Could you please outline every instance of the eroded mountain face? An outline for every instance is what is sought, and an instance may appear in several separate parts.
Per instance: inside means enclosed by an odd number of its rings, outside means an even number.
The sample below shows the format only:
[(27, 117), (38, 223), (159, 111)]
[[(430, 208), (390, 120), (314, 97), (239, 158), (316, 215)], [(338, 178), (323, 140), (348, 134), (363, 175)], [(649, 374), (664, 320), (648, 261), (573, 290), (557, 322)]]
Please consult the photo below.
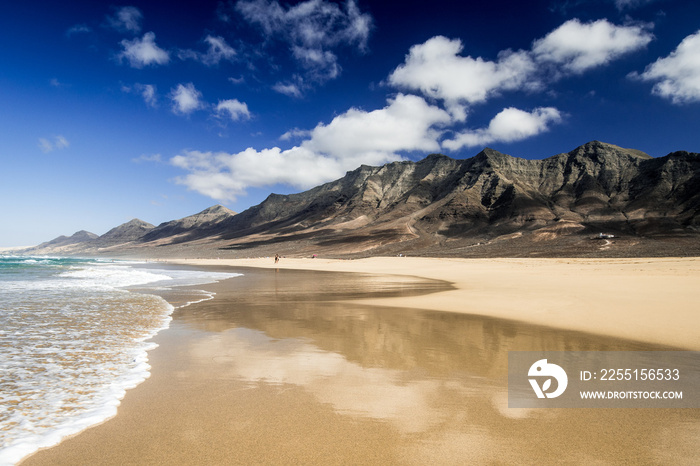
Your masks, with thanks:
[(531, 255), (666, 255), (695, 248), (700, 251), (700, 154), (677, 152), (655, 159), (639, 151), (594, 141), (572, 151), (541, 160), (525, 160), (488, 149), (469, 159), (457, 160), (441, 155), (431, 155), (418, 162), (395, 162), (379, 167), (362, 166), (342, 178), (301, 193), (289, 195), (271, 195), (260, 204), (238, 214), (217, 205), (198, 214), (151, 228), (144, 226), (141, 238), (134, 234), (139, 225), (123, 228), (125, 242), (115, 246), (113, 234), (105, 245), (105, 235), (72, 245), (78, 248), (108, 247), (111, 251), (137, 250), (143, 254), (147, 246), (157, 246), (164, 252), (185, 252), (187, 248), (210, 251), (211, 255), (273, 251), (302, 254), (319, 253), (329, 255), (412, 254), (468, 256)]

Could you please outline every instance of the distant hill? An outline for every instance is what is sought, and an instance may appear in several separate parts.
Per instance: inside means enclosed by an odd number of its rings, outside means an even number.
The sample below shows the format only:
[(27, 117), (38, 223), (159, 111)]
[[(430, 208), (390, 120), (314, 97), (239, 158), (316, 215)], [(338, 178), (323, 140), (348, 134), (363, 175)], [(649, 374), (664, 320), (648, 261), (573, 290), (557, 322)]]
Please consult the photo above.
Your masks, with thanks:
[[(192, 216), (159, 225), (131, 238), (129, 244), (109, 246), (109, 253), (140, 255), (179, 256), (183, 255), (241, 257), (252, 255), (290, 254), (348, 257), (381, 254), (410, 254), (469, 257), (484, 256), (593, 256), (700, 255), (700, 154), (679, 151), (657, 159), (639, 151), (594, 141), (567, 152), (541, 160), (528, 160), (509, 156), (488, 148), (471, 158), (458, 160), (434, 153), (418, 162), (400, 161), (379, 167), (361, 166), (337, 180), (298, 194), (284, 195), (271, 194), (264, 202), (238, 214), (218, 205)], [(110, 233), (84, 243), (85, 249), (94, 249)]]
[(110, 245), (121, 244), (140, 240), (142, 238), (150, 231), (155, 228), (152, 224), (143, 221), (139, 219), (134, 219), (130, 221), (112, 229), (103, 235), (93, 240), (94, 242), (99, 244), (99, 247), (105, 247)]
[(66, 254), (120, 254), (125, 250), (136, 249), (142, 251), (145, 255), (144, 247), (190, 242), (199, 237), (208, 237), (221, 233), (217, 228), (223, 222), (236, 213), (220, 205), (216, 205), (206, 209), (200, 213), (177, 220), (166, 222), (156, 226), (139, 219), (134, 219), (110, 230), (101, 236), (86, 232), (79, 232), (68, 238), (62, 236), (51, 241), (25, 251), (26, 253), (41, 254), (61, 253)]
[(43, 243), (32, 249), (42, 250), (45, 249), (53, 249), (64, 248), (75, 245), (88, 242), (98, 238), (98, 235), (84, 230), (80, 230), (69, 237), (65, 236), (60, 236), (50, 241)]

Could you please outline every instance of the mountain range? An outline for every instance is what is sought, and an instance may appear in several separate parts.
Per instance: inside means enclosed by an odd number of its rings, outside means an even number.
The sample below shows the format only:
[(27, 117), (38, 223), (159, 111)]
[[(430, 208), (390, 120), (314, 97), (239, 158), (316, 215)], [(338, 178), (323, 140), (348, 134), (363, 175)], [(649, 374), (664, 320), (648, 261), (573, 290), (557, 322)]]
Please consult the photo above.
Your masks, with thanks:
[(297, 194), (283, 195), (271, 194), (265, 201), (238, 214), (218, 204), (194, 215), (155, 226), (136, 219), (115, 228), (101, 236), (82, 231), (70, 237), (61, 237), (25, 251), (34, 254), (72, 254), (151, 257), (243, 257), (276, 255), (322, 255), (330, 257), (355, 257), (398, 254), (467, 257), (527, 256), (679, 256), (700, 254), (700, 154), (680, 151), (656, 159), (640, 151), (594, 141), (567, 152), (540, 160), (519, 159), (487, 148), (472, 158), (458, 160), (434, 153), (417, 162), (399, 161), (378, 167), (362, 166), (336, 180)]

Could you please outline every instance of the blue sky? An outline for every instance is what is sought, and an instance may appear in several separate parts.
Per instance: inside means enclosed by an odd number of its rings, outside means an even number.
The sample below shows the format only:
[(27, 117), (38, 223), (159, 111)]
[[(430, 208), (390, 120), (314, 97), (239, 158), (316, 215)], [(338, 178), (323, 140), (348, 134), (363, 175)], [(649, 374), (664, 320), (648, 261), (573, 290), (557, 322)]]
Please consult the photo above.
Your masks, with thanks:
[(238, 212), (260, 202), (270, 193), (294, 193), (340, 177), (362, 164), (377, 165), (400, 159), (417, 160), (435, 151), (457, 158), (471, 157), (487, 146), (523, 158), (546, 158), (595, 139), (661, 156), (676, 150), (700, 151), (700, 3), (688, 0), (448, 1), (308, 0), (296, 3), (267, 0), (179, 2), (139, 1), (120, 3), (86, 1), (5, 3), (0, 21), (0, 161), (2, 165), (0, 246), (31, 245), (82, 229), (98, 234), (136, 217), (154, 224), (190, 215), (218, 202)]

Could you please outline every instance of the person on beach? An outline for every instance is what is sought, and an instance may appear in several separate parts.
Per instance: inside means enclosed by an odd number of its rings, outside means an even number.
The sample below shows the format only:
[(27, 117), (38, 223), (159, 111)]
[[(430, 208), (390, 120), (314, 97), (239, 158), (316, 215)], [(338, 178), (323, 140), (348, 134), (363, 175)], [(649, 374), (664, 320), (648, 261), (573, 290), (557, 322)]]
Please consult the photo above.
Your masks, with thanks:
[(278, 263), (279, 261), (279, 256), (277, 253), (275, 256), (275, 263)]

